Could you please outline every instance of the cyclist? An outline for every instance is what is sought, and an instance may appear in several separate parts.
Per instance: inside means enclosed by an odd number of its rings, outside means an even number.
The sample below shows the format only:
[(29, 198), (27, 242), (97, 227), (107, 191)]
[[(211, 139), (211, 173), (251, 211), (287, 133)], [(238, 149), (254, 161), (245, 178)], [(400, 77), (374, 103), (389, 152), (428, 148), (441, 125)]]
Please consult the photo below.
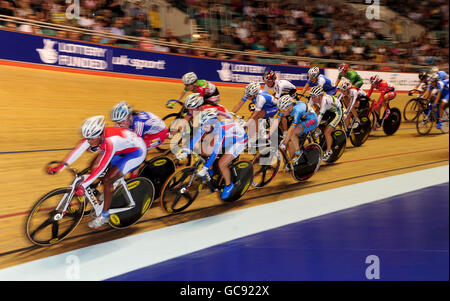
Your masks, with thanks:
[[(213, 109), (206, 109), (199, 114), (199, 124), (200, 128), (194, 131), (194, 136), (191, 141), (189, 149), (182, 149), (176, 154), (177, 159), (181, 160), (185, 158), (189, 152), (192, 152), (199, 141), (202, 141), (201, 153), (210, 157), (198, 173), (198, 177), (205, 177), (207, 172), (212, 175), (211, 168), (219, 153), (223, 153), (218, 162), (218, 166), (223, 176), (225, 182), (225, 186), (221, 194), (222, 199), (229, 197), (235, 185), (231, 181), (231, 173), (228, 165), (230, 164), (232, 160), (240, 155), (244, 151), (248, 138), (244, 128), (232, 120), (228, 120), (219, 121), (217, 110)], [(208, 141), (213, 143), (204, 143), (203, 141)], [(205, 134), (209, 134), (209, 137), (204, 137)]]
[(182, 80), (185, 86), (185, 88), (182, 92), (178, 100), (181, 100), (185, 95), (189, 91), (193, 92), (198, 93), (203, 97), (205, 101), (208, 100), (216, 104), (220, 101), (220, 97), (219, 92), (216, 86), (210, 82), (205, 80), (199, 80), (197, 76), (194, 72), (190, 72), (183, 75)]
[[(390, 113), (389, 106), (389, 101), (393, 100), (396, 96), (395, 88), (391, 84), (386, 81), (382, 80), (379, 75), (375, 75), (370, 78), (371, 86), (369, 91), (368, 91), (367, 95), (370, 99), (372, 93), (376, 88), (380, 92), (380, 96), (375, 109), (378, 119), (375, 126), (373, 130), (375, 130), (381, 126), (383, 120), (387, 119)], [(379, 118), (381, 109), (380, 102), (385, 109), (384, 116), (383, 118)]]
[[(424, 99), (431, 100), (431, 97), (434, 97), (433, 107), (436, 107), (439, 101), (438, 117), (443, 115), (443, 110), (446, 103), (447, 105), (449, 98), (449, 85), (444, 82), (440, 78), (438, 74), (434, 73), (430, 78), (430, 83), (428, 88), (424, 95)], [(439, 118), (436, 129), (440, 129), (442, 126), (442, 122)]]
[(330, 79), (325, 76), (321, 74), (319, 68), (316, 66), (308, 70), (308, 80), (305, 86), (301, 92), (301, 96), (302, 95), (306, 92), (309, 87), (322, 86), (323, 90), (329, 95), (335, 95), (337, 91), (337, 87), (333, 85)]
[(362, 77), (354, 70), (350, 69), (348, 64), (341, 64), (338, 69), (339, 70), (339, 74), (334, 86), (337, 86), (342, 77), (344, 77), (348, 79), (354, 87), (359, 88), (357, 89), (361, 88), (364, 82)]
[(274, 94), (275, 100), (276, 101), (282, 96), (287, 94), (293, 97), (298, 101), (298, 97), (296, 91), (297, 91), (295, 85), (288, 81), (287, 80), (277, 79), (277, 76), (275, 72), (271, 70), (267, 71), (263, 74), (263, 80), (265, 84), (264, 89), (264, 91), (268, 92), (269, 88), (274, 90)]
[(115, 105), (111, 111), (111, 119), (115, 122), (117, 126), (128, 129), (135, 132), (140, 137), (144, 140), (148, 151), (162, 144), (168, 138), (168, 130), (163, 120), (151, 112), (139, 111), (134, 111), (126, 102), (122, 101)]
[[(105, 123), (104, 116), (99, 115), (89, 118), (82, 124), (81, 133), (84, 138), (79, 143), (68, 155), (63, 161), (69, 165), (76, 161), (86, 150), (101, 150), (97, 157), (91, 162), (91, 174), (75, 187), (75, 195), (82, 196), (85, 194), (85, 189), (90, 185), (109, 167), (102, 180), (104, 188), (104, 204), (102, 213), (87, 225), (92, 229), (96, 229), (109, 222), (109, 208), (111, 204), (113, 193), (113, 183), (139, 166), (144, 160), (146, 156), (146, 146), (143, 140), (130, 130), (118, 127), (105, 127)], [(59, 166), (46, 169), (47, 173), (54, 174), (64, 169), (66, 165), (60, 164)]]
[(431, 71), (432, 74), (435, 73), (439, 76), (440, 80), (444, 82), (444, 84), (448, 84), (449, 82), (449, 75), (444, 71), (439, 71), (438, 67), (433, 67)]
[(232, 113), (236, 114), (241, 108), (248, 99), (254, 104), (254, 110), (251, 116), (245, 125), (248, 126), (251, 120), (255, 126), (255, 131), (249, 131), (249, 144), (254, 145), (257, 139), (256, 134), (258, 131), (258, 123), (260, 119), (269, 118), (274, 116), (278, 110), (275, 102), (275, 98), (271, 94), (266, 91), (261, 91), (259, 82), (254, 82), (247, 85), (244, 91), (244, 95), (240, 102), (233, 108)]
[(359, 99), (362, 97), (368, 97), (364, 90), (353, 87), (351, 83), (347, 78), (343, 78), (337, 87), (341, 90), (340, 94), (337, 99), (345, 104), (346, 108), (345, 112), (343, 114), (343, 119), (347, 128), (352, 117), (356, 119), (355, 124), (354, 122), (353, 128), (357, 128), (360, 122), (358, 114), (356, 110), (359, 106)]
[(319, 125), (326, 111), (328, 111), (334, 114), (334, 117), (331, 122), (329, 122), (325, 129), (324, 134), (326, 141), (327, 146), (326, 151), (322, 160), (326, 161), (330, 158), (333, 153), (332, 148), (331, 150), (333, 140), (331, 134), (338, 124), (342, 117), (342, 109), (341, 104), (334, 96), (326, 94), (321, 86), (316, 86), (311, 89), (310, 94), (311, 97), (308, 103), (308, 105), (312, 107), (315, 105), (319, 107), (318, 120)]
[(318, 125), (318, 119), (316, 114), (310, 106), (299, 100), (295, 105), (293, 98), (288, 95), (284, 95), (279, 100), (277, 104), (278, 111), (275, 117), (275, 120), (270, 129), (270, 137), (277, 130), (283, 118), (291, 117), (292, 121), (286, 134), (280, 144), (281, 149), (285, 149), (287, 145), (289, 148), (289, 153), (293, 156), (290, 163), (295, 163), (300, 157), (302, 153), (299, 137), (304, 134), (315, 130)]
[(202, 111), (206, 109), (217, 109), (219, 116), (228, 118), (232, 118), (232, 116), (225, 107), (219, 104), (213, 102), (209, 100), (205, 100), (200, 93), (193, 93), (186, 97), (184, 105), (188, 112), (185, 118), (187, 120), (191, 120), (195, 113)]
[(429, 75), (427, 72), (423, 71), (419, 73), (418, 77), (420, 82), (411, 90), (409, 91), (408, 95), (411, 96), (412, 96), (414, 92), (419, 92), (422, 97), (428, 87), (429, 81)]

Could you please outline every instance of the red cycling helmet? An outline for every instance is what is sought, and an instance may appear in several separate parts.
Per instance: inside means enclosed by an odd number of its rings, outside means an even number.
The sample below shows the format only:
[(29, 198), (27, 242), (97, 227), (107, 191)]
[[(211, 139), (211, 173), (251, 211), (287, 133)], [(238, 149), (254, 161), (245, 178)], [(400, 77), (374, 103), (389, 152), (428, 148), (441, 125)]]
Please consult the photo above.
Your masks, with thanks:
[(262, 75), (264, 81), (269, 80), (275, 80), (277, 77), (275, 72), (271, 70), (267, 71), (263, 74), (263, 77)]
[(341, 64), (338, 69), (340, 73), (346, 73), (349, 68), (349, 65), (347, 64)]

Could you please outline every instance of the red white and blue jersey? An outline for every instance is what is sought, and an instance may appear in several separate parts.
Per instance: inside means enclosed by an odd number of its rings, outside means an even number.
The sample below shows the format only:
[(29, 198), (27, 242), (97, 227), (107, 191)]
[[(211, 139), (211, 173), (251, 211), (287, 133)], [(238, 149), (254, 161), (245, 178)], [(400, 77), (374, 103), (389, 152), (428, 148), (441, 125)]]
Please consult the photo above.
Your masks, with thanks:
[(143, 111), (139, 111), (135, 113), (137, 114), (133, 114), (133, 123), (131, 124), (129, 129), (135, 132), (138, 136), (142, 137), (146, 134), (155, 134), (160, 132), (166, 128), (164, 121), (159, 117), (152, 113)]
[[(207, 161), (204, 166), (210, 169), (217, 156), (221, 150), (223, 146), (227, 149), (236, 144), (243, 144), (247, 143), (248, 139), (247, 133), (246, 133), (244, 128), (237, 123), (231, 120), (225, 120), (219, 121), (214, 125), (214, 128), (210, 134), (214, 136), (214, 148), (212, 153)], [(194, 129), (194, 135), (191, 141), (190, 146), (191, 151), (197, 143), (201, 140), (203, 136), (206, 132), (200, 127)]]
[[(130, 130), (118, 127), (106, 127), (104, 133), (104, 140), (99, 146), (103, 154), (98, 165), (82, 183), (81, 185), (85, 188), (91, 184), (105, 171), (113, 157), (117, 155), (126, 154), (140, 150), (141, 148), (145, 153), (147, 149), (143, 140)], [(87, 139), (83, 139), (71, 152), (64, 160), (69, 165), (76, 161), (84, 152), (90, 148), (90, 146)]]

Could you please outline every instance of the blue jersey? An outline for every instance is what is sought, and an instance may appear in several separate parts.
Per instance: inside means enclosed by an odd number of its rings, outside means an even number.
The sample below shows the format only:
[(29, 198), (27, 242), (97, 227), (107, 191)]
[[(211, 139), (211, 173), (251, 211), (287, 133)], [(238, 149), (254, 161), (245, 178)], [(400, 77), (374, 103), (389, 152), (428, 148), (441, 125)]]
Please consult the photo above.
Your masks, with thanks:
[[(307, 104), (301, 101), (297, 102), (289, 116), (292, 120), (291, 127), (300, 127), (300, 134), (308, 132), (313, 130), (317, 127), (318, 123), (318, 119), (316, 113), (311, 109), (313, 108), (308, 108)], [(276, 118), (281, 119), (282, 115), (278, 114)]]
[[(207, 135), (212, 135), (214, 138), (214, 148), (212, 153), (209, 157), (207, 162), (203, 165), (209, 169), (224, 146), (226, 151), (236, 144), (244, 144), (249, 140), (244, 128), (236, 123), (232, 120), (222, 120), (224, 121), (219, 121), (214, 125), (214, 129)], [(190, 146), (191, 151), (197, 143), (201, 140), (203, 141), (202, 137), (206, 132), (200, 127), (194, 129), (194, 135), (191, 141)]]
[(449, 87), (448, 82), (446, 83), (445, 81), (439, 80), (441, 81), (438, 81), (436, 86), (433, 87), (432, 84), (429, 84), (429, 88), (428, 89), (429, 91), (433, 91), (435, 89), (440, 92), (441, 92), (441, 99), (449, 99)]
[[(269, 108), (276, 107), (275, 99), (271, 94), (266, 91), (260, 91), (252, 100), (252, 101), (255, 105), (255, 109), (258, 111)], [(242, 98), (243, 103), (244, 101), (245, 103), (248, 99), (247, 95)]]
[(133, 114), (133, 121), (129, 129), (135, 132), (138, 136), (142, 137), (146, 134), (155, 134), (160, 132), (166, 128), (164, 121), (153, 113), (143, 111), (139, 111), (135, 113), (137, 114)]
[(321, 74), (320, 74), (317, 79), (315, 83), (312, 83), (309, 78), (307, 82), (307, 83), (310, 87), (314, 87), (318, 85), (322, 86), (323, 89), (327, 94), (332, 95), (336, 94), (337, 90), (337, 87), (335, 87), (330, 79), (325, 76)]
[(439, 70), (438, 75), (441, 81), (443, 81), (447, 83), (447, 85), (449, 80), (449, 76), (446, 72), (442, 71), (440, 71)]

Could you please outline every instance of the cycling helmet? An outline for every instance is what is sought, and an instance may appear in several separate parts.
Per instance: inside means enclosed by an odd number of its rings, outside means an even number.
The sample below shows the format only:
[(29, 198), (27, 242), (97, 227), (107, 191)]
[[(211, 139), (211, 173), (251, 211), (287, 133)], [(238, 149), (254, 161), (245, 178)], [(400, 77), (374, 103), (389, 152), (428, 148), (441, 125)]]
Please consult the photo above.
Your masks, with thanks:
[(289, 95), (283, 95), (282, 98), (281, 96), (277, 102), (277, 105), (279, 110), (285, 110), (289, 108), (293, 103), (293, 98)]
[(370, 82), (373, 86), (374, 85), (380, 82), (381, 81), (381, 77), (380, 79), (379, 75), (375, 75), (370, 78)]
[(432, 74), (429, 78), (430, 82), (436, 82), (440, 80), (440, 78), (438, 74), (436, 73)]
[(208, 125), (214, 125), (218, 120), (218, 113), (216, 109), (212, 108), (210, 109), (206, 109), (200, 113), (200, 124), (201, 126)]
[(340, 89), (344, 91), (345, 91), (349, 90), (352, 86), (351, 82), (348, 80), (344, 78), (343, 77), (338, 86), (339, 90)]
[(97, 115), (99, 116), (94, 116), (85, 120), (82, 125), (81, 130), (82, 136), (85, 138), (90, 139), (99, 138), (103, 132), (106, 124), (105, 119), (103, 115)]
[(197, 75), (193, 72), (190, 72), (183, 75), (182, 80), (185, 85), (189, 85), (195, 83), (198, 79)]
[(340, 73), (344, 73), (347, 72), (348, 68), (349, 70), (349, 65), (347, 64), (341, 64), (338, 69)]
[(310, 92), (310, 95), (313, 96), (321, 96), (324, 92), (323, 87), (319, 85), (318, 85), (314, 87), (313, 87)]
[(249, 84), (246, 87), (244, 92), (246, 96), (250, 96), (250, 97), (254, 96), (258, 94), (260, 90), (260, 84), (257, 82), (253, 82)]
[(315, 78), (319, 76), (320, 72), (319, 73), (319, 68), (316, 66), (310, 69), (309, 70), (308, 72), (309, 78)]
[(193, 93), (186, 97), (185, 102), (185, 107), (188, 109), (195, 109), (201, 106), (204, 102), (204, 100), (200, 93)]
[(435, 66), (436, 67), (432, 67), (431, 72), (432, 73), (438, 73), (439, 72), (439, 68)]
[(263, 79), (264, 81), (271, 80), (275, 80), (277, 77), (275, 72), (271, 70), (267, 71), (263, 74)]
[(421, 72), (420, 72), (418, 76), (420, 80), (424, 80), (428, 75), (427, 72), (423, 71)]
[(111, 111), (111, 119), (115, 122), (121, 122), (127, 119), (130, 114), (131, 114), (132, 110), (131, 108), (126, 102), (122, 101), (115, 105)]

